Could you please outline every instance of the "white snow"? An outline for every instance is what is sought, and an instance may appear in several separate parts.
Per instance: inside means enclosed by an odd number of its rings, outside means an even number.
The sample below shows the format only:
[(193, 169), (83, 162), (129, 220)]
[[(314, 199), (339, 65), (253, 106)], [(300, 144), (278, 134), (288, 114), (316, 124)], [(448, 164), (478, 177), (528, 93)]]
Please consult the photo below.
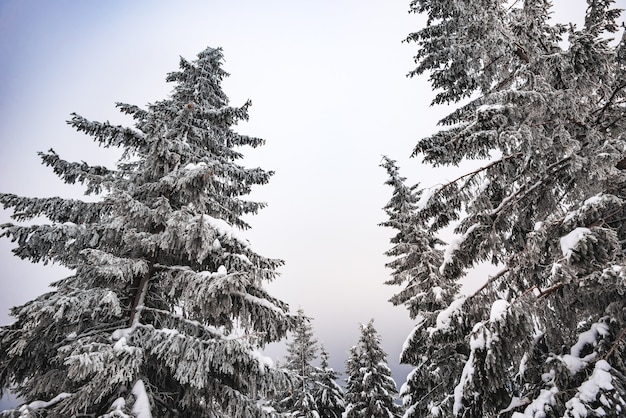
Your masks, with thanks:
[(492, 305), (490, 315), (490, 322), (496, 322), (502, 320), (506, 316), (506, 312), (509, 306), (509, 302), (505, 300), (500, 299), (495, 301)]
[(575, 374), (587, 366), (590, 362), (594, 360), (597, 354), (594, 352), (583, 358), (578, 357), (567, 354), (559, 357), (561, 361), (565, 364), (572, 374)]
[(26, 405), (22, 405), (19, 410), (23, 416), (30, 416), (29, 412), (45, 408), (52, 406), (66, 398), (70, 397), (72, 394), (63, 392), (65, 393), (61, 393), (52, 399), (48, 401), (43, 401), (39, 400), (33, 401)]
[(425, 322), (426, 319), (421, 313), (417, 315), (416, 320), (416, 324), (407, 337), (404, 342), (400, 353), (401, 358), (402, 354), (408, 350), (410, 343), (413, 339), (414, 338), (416, 333), (422, 328), (422, 326)]
[[(612, 383), (611, 366), (604, 360), (599, 360), (595, 365), (593, 374), (584, 382), (579, 387), (576, 396), (570, 399), (565, 405), (573, 418), (580, 418), (588, 416), (588, 411), (585, 405), (594, 402), (597, 398), (601, 390), (607, 391), (615, 389)], [(601, 407), (593, 411), (595, 416), (604, 416), (605, 412)]]
[(119, 340), (123, 338), (125, 338), (125, 339), (131, 334), (134, 329), (133, 327), (128, 327), (130, 328), (117, 329), (112, 333), (111, 338), (114, 340)]
[(603, 360), (600, 360), (596, 363), (594, 371), (590, 378), (587, 381), (583, 382), (579, 388), (580, 399), (586, 402), (594, 402), (600, 390), (604, 390), (609, 391), (615, 389), (612, 384), (611, 367), (607, 361)]
[(600, 193), (584, 201), (582, 205), (579, 209), (570, 212), (564, 217), (564, 222), (567, 222), (573, 218), (578, 214), (587, 210), (591, 206), (595, 205), (603, 199), (604, 194)]
[(226, 256), (231, 256), (237, 258), (243, 262), (243, 263), (248, 265), (252, 265), (252, 263), (248, 257), (244, 254), (240, 254), (230, 253), (227, 252), (223, 254)]
[(225, 277), (227, 274), (227, 270), (225, 266), (221, 265), (220, 265), (217, 270), (216, 272), (205, 271), (201, 271), (197, 273), (200, 276), (204, 278), (210, 279), (219, 278)]
[(555, 396), (559, 391), (557, 387), (553, 387), (549, 390), (543, 389), (535, 400), (526, 407), (523, 413), (515, 412), (511, 418), (544, 418), (548, 415), (546, 413), (546, 406), (553, 405), (557, 402)]
[(441, 311), (438, 315), (436, 319), (436, 327), (429, 327), (428, 330), (431, 336), (436, 332), (441, 331), (445, 331), (449, 329), (451, 322), (451, 316), (458, 311), (464, 302), (466, 298), (465, 297), (461, 297), (455, 300), (445, 309)]
[(474, 351), (472, 350), (466, 363), (464, 366), (460, 380), (456, 387), (454, 389), (454, 396), (453, 413), (455, 416), (459, 414), (463, 406), (462, 402), (464, 389), (465, 384), (471, 379), (475, 371), (473, 362), (474, 358)]
[(571, 257), (573, 250), (578, 244), (582, 240), (586, 237), (585, 236), (591, 233), (590, 229), (583, 227), (578, 227), (566, 235), (560, 238), (560, 243), (562, 254), (568, 259)]
[(474, 224), (470, 226), (462, 236), (452, 240), (445, 249), (443, 257), (444, 258), (439, 270), (440, 273), (443, 274), (447, 265), (451, 263), (454, 252), (456, 252), (467, 238), (480, 224)]
[(199, 168), (203, 168), (207, 166), (208, 165), (204, 162), (200, 162), (196, 164), (194, 163), (190, 163), (186, 165), (183, 169), (186, 170), (193, 170)]
[(126, 337), (121, 337), (121, 338), (117, 340), (113, 347), (114, 351), (119, 352), (125, 352), (131, 354), (132, 354), (134, 350), (129, 346), (128, 346)]
[(218, 219), (206, 214), (203, 216), (205, 221), (214, 229), (221, 235), (226, 237), (237, 241), (245, 248), (250, 247), (250, 243), (243, 235), (240, 231), (233, 227), (227, 222), (221, 219)]
[(477, 349), (483, 349), (491, 343), (491, 333), (484, 327), (484, 323), (480, 322), (475, 325), (470, 336), (470, 348), (472, 352)]
[(284, 315), (284, 312), (278, 307), (270, 302), (269, 300), (260, 298), (247, 293), (239, 292), (234, 292), (231, 294), (243, 297), (246, 300), (254, 304), (262, 306), (275, 312), (281, 315)]
[(521, 406), (527, 405), (529, 403), (529, 399), (527, 398), (513, 397), (510, 402), (509, 406), (508, 407), (498, 412), (500, 416), (506, 412), (509, 412)]
[(259, 370), (260, 374), (264, 374), (265, 370), (267, 369), (271, 369), (273, 366), (273, 362), (271, 358), (264, 355), (260, 352), (257, 350), (253, 350), (249, 352), (257, 361), (259, 366)]
[(115, 399), (111, 405), (110, 410), (111, 411), (119, 412), (123, 412), (123, 411), (126, 406), (126, 402), (124, 398), (122, 397), (118, 397), (120, 398)]
[(491, 110), (499, 110), (504, 108), (505, 107), (501, 104), (486, 104), (479, 106), (476, 110), (477, 113), (483, 112)]
[(132, 411), (136, 418), (152, 418), (149, 398), (142, 380), (138, 379), (134, 385), (132, 389), (132, 393), (135, 397), (135, 401), (132, 408)]
[(571, 349), (570, 351), (572, 355), (579, 356), (581, 352), (585, 346), (590, 344), (594, 344), (598, 336), (607, 336), (609, 332), (609, 328), (607, 324), (599, 322), (599, 323), (593, 323), (589, 330), (584, 332), (580, 334), (577, 342)]
[(593, 361), (594, 361), (597, 355), (597, 352), (592, 352), (581, 358), (581, 354), (584, 348), (589, 345), (595, 346), (599, 336), (606, 336), (609, 331), (608, 325), (601, 323), (595, 323), (591, 325), (590, 329), (580, 334), (577, 342), (570, 350), (570, 354), (566, 354), (560, 357), (560, 360), (563, 361), (573, 375), (577, 373)]
[(417, 204), (416, 208), (419, 212), (420, 211), (426, 208), (428, 202), (435, 192), (439, 190), (439, 188), (437, 187), (433, 187), (431, 188), (423, 190), (426, 192), (421, 195), (420, 199)]

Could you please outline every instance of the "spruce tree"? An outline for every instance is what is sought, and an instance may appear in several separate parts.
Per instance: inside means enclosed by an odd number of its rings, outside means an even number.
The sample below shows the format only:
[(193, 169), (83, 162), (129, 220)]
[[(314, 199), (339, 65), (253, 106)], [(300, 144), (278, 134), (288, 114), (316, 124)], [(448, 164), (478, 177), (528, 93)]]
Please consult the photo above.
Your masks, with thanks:
[[(170, 97), (143, 108), (120, 103), (117, 108), (134, 118), (134, 128), (91, 121), (73, 113), (69, 125), (93, 138), (102, 147), (120, 147), (124, 155), (114, 168), (65, 161), (52, 150), (40, 156), (65, 183), (82, 183), (86, 194), (100, 198), (94, 202), (56, 198), (29, 198), (1, 193), (0, 202), (12, 211), (17, 224), (3, 224), (2, 233), (16, 243), (15, 256), (35, 262), (56, 262), (74, 271), (72, 275), (53, 284), (54, 290), (11, 310), (16, 322), (0, 329), (0, 386), (14, 390), (26, 402), (20, 409), (22, 415), (37, 414), (48, 417), (88, 416), (119, 417), (262, 417), (270, 414), (256, 401), (270, 396), (287, 382), (287, 373), (276, 368), (258, 351), (264, 344), (282, 339), (293, 324), (286, 304), (268, 294), (261, 283), (273, 279), (282, 261), (258, 255), (241, 232), (249, 227), (241, 216), (256, 213), (264, 204), (243, 199), (255, 185), (265, 184), (273, 173), (240, 165), (240, 146), (258, 147), (264, 140), (235, 133), (232, 127), (248, 117), (249, 102), (240, 107), (231, 107), (220, 85), (227, 74), (222, 68), (222, 50), (207, 47), (194, 61), (180, 60), (180, 70), (167, 75), (167, 81), (175, 83)], [(42, 216), (50, 221), (37, 226), (18, 223)]]
[(320, 366), (315, 371), (315, 385), (313, 389), (313, 396), (320, 418), (340, 418), (345, 409), (343, 388), (337, 383), (338, 373), (328, 365), (329, 354), (322, 345), (320, 349)]
[[(428, 73), (433, 87), (438, 90), (433, 103), (464, 102), (440, 123), (448, 127), (418, 142), (413, 153), (434, 166), (456, 165), (465, 160), (485, 160), (479, 167), (445, 184), (436, 187), (417, 217), (433, 234), (454, 223), (457, 239), (447, 244), (439, 272), (448, 280), (458, 281), (478, 264), (487, 261), (502, 267), (476, 293), (453, 301), (428, 332), (432, 335), (451, 329), (465, 338), (467, 356), (462, 370), (453, 376), (454, 386), (436, 402), (446, 406), (445, 398), (452, 398), (451, 407), (438, 411), (439, 416), (485, 417), (592, 416), (622, 417), (626, 411), (626, 229), (623, 224), (626, 217), (626, 149), (624, 145), (626, 85), (626, 43), (623, 35), (612, 41), (619, 28), (616, 20), (620, 13), (610, 0), (589, 0), (583, 27), (550, 23), (551, 3), (546, 0), (527, 0), (513, 3), (495, 0), (412, 1), (411, 11), (428, 15), (427, 26), (407, 38), (419, 46), (413, 75)], [(435, 344), (435, 349), (450, 342), (452, 338)], [(414, 347), (415, 358), (422, 348)]]
[(380, 346), (380, 337), (375, 329), (372, 320), (366, 325), (361, 325), (361, 334), (357, 344), (350, 349), (349, 356), (346, 362), (346, 371), (348, 375), (345, 395), (346, 407), (343, 418), (391, 418), (400, 416), (401, 408), (393, 402), (397, 396), (396, 384), (386, 361), (386, 354)]
[(444, 243), (423, 225), (418, 215), (422, 193), (417, 184), (409, 187), (405, 184), (406, 178), (401, 176), (395, 161), (384, 156), (381, 166), (385, 168), (389, 177), (385, 183), (393, 188), (392, 197), (384, 209), (389, 219), (379, 225), (395, 229), (397, 233), (391, 238), (392, 248), (384, 254), (395, 259), (385, 265), (392, 270), (392, 279), (384, 283), (391, 285), (403, 286), (402, 290), (391, 298), (393, 305), (405, 305), (412, 319), (416, 319), (416, 325), (404, 344), (400, 358), (401, 362), (415, 367), (409, 375), (400, 392), (407, 410), (405, 417), (420, 417), (439, 416), (440, 412), (451, 407), (451, 398), (443, 396), (454, 383), (454, 377), (462, 368), (468, 352), (463, 341), (464, 335), (456, 333), (454, 328), (443, 327), (436, 333), (431, 333), (438, 321), (449, 321), (452, 311), (446, 309), (458, 298), (459, 284), (443, 276), (438, 270), (443, 260), (443, 252), (440, 248)]
[(293, 386), (285, 393), (281, 396), (276, 409), (284, 413), (288, 416), (294, 417), (315, 418), (319, 416), (314, 396), (314, 388), (315, 384), (316, 370), (312, 363), (317, 358), (317, 340), (315, 339), (313, 329), (310, 323), (310, 319), (304, 315), (304, 311), (301, 308), (296, 316), (297, 324), (293, 332), (293, 338), (287, 345), (287, 355), (285, 361), (285, 368), (293, 372), (295, 378)]
[(410, 317), (414, 319), (424, 313), (438, 310), (446, 307), (455, 297), (458, 293), (459, 285), (454, 281), (447, 280), (440, 274), (439, 270), (443, 257), (443, 252), (439, 247), (445, 243), (423, 225), (417, 215), (422, 190), (418, 189), (419, 184), (410, 187), (405, 184), (406, 178), (401, 176), (395, 161), (383, 156), (381, 167), (385, 168), (389, 177), (385, 184), (393, 187), (392, 197), (384, 209), (389, 219), (379, 225), (392, 228), (398, 232), (390, 241), (394, 246), (384, 254), (395, 259), (385, 265), (392, 270), (392, 279), (385, 283), (389, 285), (404, 285), (404, 289), (389, 300), (395, 305), (405, 305), (409, 311)]

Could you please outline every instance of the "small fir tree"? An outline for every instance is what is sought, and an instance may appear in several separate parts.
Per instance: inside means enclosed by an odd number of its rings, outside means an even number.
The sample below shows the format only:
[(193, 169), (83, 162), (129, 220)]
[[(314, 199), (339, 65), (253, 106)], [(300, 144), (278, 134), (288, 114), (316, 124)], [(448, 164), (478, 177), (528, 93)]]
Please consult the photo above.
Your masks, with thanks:
[(344, 396), (343, 390), (337, 382), (338, 376), (337, 372), (329, 366), (328, 358), (329, 354), (322, 345), (320, 352), (320, 366), (315, 371), (315, 385), (313, 391), (313, 397), (317, 406), (317, 410), (321, 418), (340, 418), (345, 409)]
[(401, 416), (401, 408), (393, 402), (397, 396), (396, 384), (386, 361), (386, 354), (380, 346), (380, 338), (373, 325), (373, 319), (366, 325), (361, 325), (361, 334), (357, 344), (350, 349), (349, 356), (346, 362), (346, 371), (348, 375), (345, 395), (346, 409), (342, 416), (346, 418), (390, 418)]
[(443, 276), (439, 270), (443, 260), (443, 252), (440, 248), (444, 243), (423, 225), (419, 216), (421, 190), (415, 185), (410, 187), (405, 184), (406, 178), (401, 176), (395, 161), (384, 156), (381, 166), (385, 168), (389, 177), (385, 183), (393, 188), (392, 198), (384, 208), (389, 218), (379, 225), (395, 229), (398, 233), (390, 239), (393, 246), (385, 255), (396, 258), (385, 266), (392, 269), (392, 279), (385, 284), (403, 286), (402, 290), (389, 300), (395, 305), (405, 304), (412, 319), (416, 320), (416, 326), (404, 344), (400, 359), (404, 363), (416, 366), (401, 389), (401, 394), (406, 409), (405, 417), (421, 417), (440, 416), (440, 412), (451, 408), (451, 398), (443, 396), (454, 384), (454, 376), (462, 369), (467, 353), (462, 334), (456, 333), (454, 328), (442, 329), (436, 333), (429, 332), (437, 325), (437, 318), (444, 319), (449, 312), (447, 308), (458, 298), (458, 283)]
[(393, 187), (392, 198), (384, 208), (389, 219), (379, 225), (392, 228), (398, 232), (390, 241), (394, 246), (384, 254), (395, 259), (385, 265), (392, 270), (392, 279), (385, 283), (391, 285), (404, 285), (404, 289), (389, 300), (395, 305), (405, 305), (409, 311), (411, 318), (415, 319), (425, 312), (437, 311), (449, 305), (458, 294), (459, 284), (442, 276), (439, 271), (443, 258), (443, 252), (439, 247), (445, 243), (423, 225), (418, 216), (419, 203), (422, 193), (417, 184), (410, 187), (405, 184), (406, 178), (401, 176), (395, 161), (383, 156), (381, 167), (385, 168), (389, 177), (385, 184)]
[[(463, 335), (467, 354), (462, 370), (452, 370), (454, 384), (437, 395), (436, 405), (451, 405), (438, 411), (439, 416), (564, 417), (596, 416), (619, 417), (626, 411), (626, 258), (626, 192), (624, 133), (626, 129), (626, 38), (613, 42), (608, 38), (617, 31), (620, 11), (613, 8), (611, 0), (589, 0), (583, 27), (550, 23), (551, 3), (545, 0), (505, 1), (413, 0), (411, 11), (428, 14), (427, 26), (408, 37), (419, 45), (413, 76), (428, 72), (433, 86), (438, 91), (433, 103), (466, 101), (440, 123), (449, 127), (418, 142), (413, 154), (434, 165), (457, 165), (464, 160), (485, 159), (484, 165), (436, 188), (417, 217), (434, 234), (454, 222), (458, 238), (447, 245), (439, 271), (447, 280), (457, 281), (478, 263), (489, 261), (503, 268), (491, 278), (474, 295), (452, 301), (428, 330), (429, 335), (456, 335), (436, 343), (442, 347)], [(422, 348), (415, 346), (413, 356), (417, 359)]]
[(258, 351), (264, 344), (282, 339), (293, 324), (287, 305), (268, 294), (261, 284), (273, 278), (282, 261), (257, 255), (239, 230), (249, 228), (241, 216), (256, 213), (265, 204), (244, 200), (252, 186), (267, 183), (272, 173), (258, 168), (245, 168), (236, 162), (242, 157), (238, 147), (263, 145), (263, 140), (235, 133), (232, 127), (247, 118), (249, 104), (231, 108), (220, 84), (227, 74), (222, 68), (222, 50), (207, 48), (194, 61), (180, 60), (180, 70), (166, 76), (175, 86), (170, 97), (144, 108), (118, 103), (120, 110), (136, 119), (133, 129), (89, 120), (74, 114), (68, 123), (104, 147), (117, 146), (125, 152), (115, 169), (65, 161), (52, 150), (40, 157), (64, 182), (85, 184), (87, 194), (102, 196), (97, 202), (55, 198), (27, 198), (1, 193), (0, 203), (14, 210), (13, 218), (20, 222), (44, 215), (51, 222), (40, 225), (3, 224), (3, 234), (16, 242), (15, 255), (34, 262), (56, 262), (74, 270), (74, 274), (53, 284), (54, 290), (12, 310), (16, 323), (0, 328), (0, 386), (13, 388), (26, 403), (19, 409), (24, 417), (39, 413), (48, 417), (88, 416), (117, 417), (262, 417), (270, 414), (256, 400), (270, 396), (287, 382), (287, 373), (277, 369)]
[(305, 316), (303, 310), (299, 309), (297, 317), (297, 324), (293, 332), (293, 339), (287, 344), (287, 355), (285, 359), (285, 368), (293, 372), (295, 377), (293, 386), (285, 393), (281, 397), (277, 405), (277, 409), (288, 416), (295, 417), (315, 418), (319, 416), (315, 399), (314, 392), (316, 373), (316, 369), (312, 363), (316, 358), (318, 349), (312, 326), (309, 318)]

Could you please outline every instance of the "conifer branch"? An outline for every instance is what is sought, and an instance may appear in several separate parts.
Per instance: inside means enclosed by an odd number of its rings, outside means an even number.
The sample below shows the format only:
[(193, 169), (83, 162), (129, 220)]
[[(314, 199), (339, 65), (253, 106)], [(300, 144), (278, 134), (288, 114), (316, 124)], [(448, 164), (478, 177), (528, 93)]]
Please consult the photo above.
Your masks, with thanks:
[(617, 351), (618, 347), (626, 337), (626, 328), (623, 328), (618, 337), (614, 343), (612, 344), (611, 348), (604, 357), (604, 359), (608, 361), (615, 351)]

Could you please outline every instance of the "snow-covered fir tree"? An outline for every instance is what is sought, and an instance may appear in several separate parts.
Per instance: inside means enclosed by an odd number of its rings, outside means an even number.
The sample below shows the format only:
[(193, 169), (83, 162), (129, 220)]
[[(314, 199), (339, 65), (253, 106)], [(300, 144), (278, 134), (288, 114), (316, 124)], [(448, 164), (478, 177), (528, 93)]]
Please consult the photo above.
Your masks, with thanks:
[(404, 289), (390, 300), (395, 305), (405, 305), (413, 319), (426, 312), (436, 311), (445, 307), (451, 302), (458, 293), (459, 285), (454, 281), (444, 279), (438, 270), (442, 262), (443, 253), (440, 247), (444, 243), (425, 227), (417, 217), (422, 190), (418, 189), (418, 184), (411, 186), (405, 184), (406, 178), (401, 176), (395, 161), (383, 156), (381, 167), (385, 168), (389, 177), (385, 183), (393, 188), (392, 197), (384, 208), (389, 219), (379, 225), (392, 228), (398, 232), (390, 241), (394, 246), (384, 254), (395, 259), (385, 265), (392, 270), (392, 279), (385, 283), (391, 285), (403, 285)]
[(392, 279), (385, 284), (403, 286), (402, 290), (389, 300), (395, 305), (405, 305), (412, 319), (416, 319), (416, 326), (404, 344), (400, 359), (402, 363), (416, 366), (401, 389), (401, 395), (406, 408), (406, 417), (420, 417), (437, 416), (443, 410), (450, 409), (452, 398), (443, 396), (454, 384), (454, 377), (461, 370), (468, 351), (463, 340), (464, 334), (428, 332), (436, 325), (438, 316), (442, 321), (445, 317), (443, 312), (458, 296), (459, 286), (457, 282), (442, 275), (438, 270), (443, 260), (443, 251), (439, 248), (443, 243), (420, 220), (417, 213), (420, 208), (422, 191), (417, 184), (409, 187), (405, 184), (406, 178), (401, 176), (395, 161), (384, 156), (381, 166), (385, 168), (389, 177), (385, 183), (393, 188), (392, 197), (384, 208), (389, 219), (379, 225), (395, 229), (397, 233), (390, 240), (393, 246), (385, 255), (395, 258), (385, 266), (392, 269)]
[(258, 255), (240, 232), (249, 227), (241, 216), (255, 213), (265, 205), (244, 199), (253, 186), (267, 183), (272, 173), (238, 164), (241, 146), (258, 147), (264, 140), (235, 133), (232, 127), (248, 117), (249, 102), (240, 107), (231, 107), (220, 85), (227, 74), (222, 68), (222, 50), (207, 48), (192, 61), (180, 59), (180, 70), (169, 74), (166, 80), (175, 84), (170, 97), (143, 108), (119, 103), (119, 109), (136, 120), (132, 128), (91, 121), (74, 114), (68, 124), (92, 137), (102, 147), (121, 147), (124, 156), (114, 168), (65, 161), (52, 150), (40, 156), (64, 182), (85, 184), (87, 194), (101, 197), (95, 202), (56, 198), (28, 198), (2, 193), (0, 200), (18, 222), (43, 216), (50, 221), (39, 225), (3, 224), (3, 234), (16, 242), (15, 255), (33, 262), (55, 262), (74, 270), (74, 274), (53, 284), (54, 290), (12, 310), (16, 322), (0, 329), (0, 386), (12, 389), (26, 402), (20, 409), (22, 416), (163, 417), (260, 417), (270, 415), (258, 399), (271, 397), (289, 381), (287, 372), (276, 368), (258, 351), (264, 344), (282, 339), (295, 323), (286, 304), (268, 294), (262, 283), (274, 278), (282, 261)]
[(350, 349), (346, 365), (347, 382), (345, 396), (346, 407), (342, 417), (347, 418), (392, 418), (401, 416), (401, 408), (394, 402), (397, 397), (396, 383), (393, 379), (391, 371), (386, 361), (386, 354), (380, 346), (380, 337), (373, 325), (373, 319), (366, 325), (361, 324), (361, 334), (356, 345)]
[(305, 316), (304, 312), (301, 308), (297, 314), (297, 324), (293, 332), (292, 338), (287, 345), (287, 353), (284, 367), (295, 375), (293, 386), (280, 396), (275, 408), (287, 416), (311, 418), (319, 416), (314, 396), (316, 369), (312, 363), (316, 359), (318, 350), (317, 343), (309, 318)]
[[(433, 234), (454, 223), (457, 238), (446, 246), (438, 272), (447, 279), (457, 281), (479, 263), (490, 262), (501, 267), (475, 294), (452, 301), (426, 330), (431, 336), (442, 335), (443, 341), (432, 340), (434, 350), (463, 334), (467, 352), (463, 368), (452, 377), (454, 383), (434, 401), (443, 408), (430, 414), (438, 416), (565, 417), (601, 416), (614, 417), (626, 415), (626, 188), (626, 42), (618, 33), (618, 12), (610, 0), (589, 0), (583, 26), (560, 25), (550, 22), (551, 4), (548, 0), (503, 1), (497, 0), (413, 0), (410, 10), (428, 15), (428, 25), (407, 38), (419, 45), (413, 75), (428, 73), (436, 95), (433, 103), (464, 102), (441, 122), (447, 128), (418, 142), (413, 154), (436, 166), (457, 165), (464, 160), (485, 160), (465, 174), (432, 190), (432, 195), (417, 213), (420, 225), (427, 225)], [(415, 345), (415, 359), (425, 349)]]
[(343, 390), (337, 382), (338, 374), (329, 364), (329, 354), (323, 346), (320, 347), (320, 365), (315, 371), (315, 385), (313, 389), (313, 396), (317, 409), (318, 413), (321, 418), (340, 418), (345, 409), (344, 395)]

